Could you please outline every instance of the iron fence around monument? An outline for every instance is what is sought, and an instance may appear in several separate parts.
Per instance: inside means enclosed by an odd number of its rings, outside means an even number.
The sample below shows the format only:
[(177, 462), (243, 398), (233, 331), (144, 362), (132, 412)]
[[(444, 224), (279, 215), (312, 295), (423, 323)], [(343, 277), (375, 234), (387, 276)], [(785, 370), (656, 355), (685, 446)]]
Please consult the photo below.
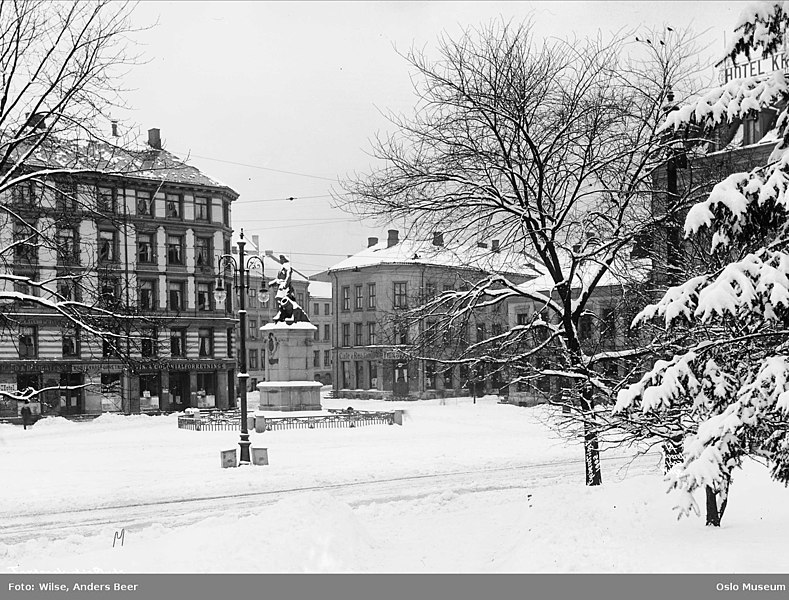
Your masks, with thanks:
[[(324, 415), (265, 417), (265, 431), (296, 429), (348, 428), (372, 425), (391, 425), (397, 423), (396, 411), (359, 411), (337, 410)], [(227, 411), (211, 410), (178, 417), (178, 428), (187, 430), (204, 431), (240, 430), (241, 420), (240, 410)], [(248, 426), (248, 430), (255, 430), (254, 419), (250, 414)]]

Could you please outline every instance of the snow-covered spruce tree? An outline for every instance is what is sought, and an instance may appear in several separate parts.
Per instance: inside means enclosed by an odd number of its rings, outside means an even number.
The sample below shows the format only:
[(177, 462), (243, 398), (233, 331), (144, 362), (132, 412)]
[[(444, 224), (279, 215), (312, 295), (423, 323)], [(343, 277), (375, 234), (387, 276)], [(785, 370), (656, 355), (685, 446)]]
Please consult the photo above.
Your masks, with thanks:
[(440, 232), (446, 248), (462, 255), (480, 241), (500, 240), (500, 252), (520, 263), (520, 272), (535, 269), (547, 285), (539, 288), (518, 285), (497, 271), (462, 288), (439, 295), (417, 319), (433, 319), (434, 339), (460, 342), (465, 319), (475, 310), (496, 310), (516, 298), (537, 306), (530, 321), (507, 327), (480, 342), (462, 343), (461, 361), (471, 369), (476, 362), (495, 366), (521, 379), (564, 377), (575, 392), (574, 409), (583, 424), (588, 485), (601, 484), (594, 398), (611, 394), (610, 377), (603, 374), (603, 362), (638, 355), (640, 349), (588, 353), (579, 327), (589, 315), (590, 301), (614, 271), (627, 278), (629, 260), (636, 241), (683, 211), (682, 198), (673, 198), (659, 215), (650, 209), (653, 172), (665, 161), (664, 140), (657, 132), (670, 86), (681, 97), (693, 85), (698, 51), (690, 33), (664, 29), (638, 38), (634, 33), (587, 40), (539, 40), (528, 24), (495, 23), (440, 42), (435, 61), (415, 50), (405, 56), (413, 69), (417, 106), (412, 117), (390, 116), (396, 132), (375, 142), (372, 155), (384, 165), (347, 181), (337, 203), (349, 211), (387, 223), (406, 222), (411, 239), (426, 240)]
[[(18, 317), (26, 312), (45, 311), (62, 320), (64, 331), (79, 330), (83, 336), (95, 336), (120, 357), (129, 358), (141, 345), (151, 343), (137, 329), (141, 321), (118, 303), (125, 290), (116, 287), (111, 295), (101, 275), (112, 275), (112, 269), (101, 269), (102, 250), (97, 240), (79, 239), (73, 235), (82, 219), (101, 218), (106, 225), (125, 232), (120, 214), (97, 203), (95, 182), (103, 177), (122, 176), (153, 168), (144, 153), (127, 151), (131, 139), (111, 135), (111, 112), (122, 107), (120, 79), (123, 70), (138, 61), (129, 52), (131, 6), (123, 2), (55, 2), (47, 0), (1, 0), (0, 7), (0, 232), (0, 326), (18, 330), (24, 325)], [(43, 390), (31, 389), (18, 393), (0, 392), (18, 399), (36, 396)], [(57, 267), (42, 269), (42, 256)]]
[[(747, 172), (731, 174), (713, 188), (709, 197), (691, 208), (685, 221), (685, 236), (710, 236), (710, 255), (707, 271), (669, 289), (661, 300), (642, 311), (635, 321), (662, 318), (667, 328), (686, 327), (690, 335), (685, 346), (670, 359), (660, 361), (636, 383), (620, 391), (615, 409), (625, 429), (665, 432), (673, 428), (684, 440), (683, 461), (668, 472), (671, 490), (680, 491), (679, 516), (700, 512), (692, 494), (702, 489), (705, 495), (707, 525), (719, 526), (725, 509), (733, 472), (747, 456), (759, 456), (768, 461), (773, 478), (789, 485), (789, 194), (789, 115), (787, 111), (789, 81), (782, 71), (768, 77), (733, 80), (713, 90), (669, 115), (665, 128), (678, 130), (690, 124), (709, 129), (724, 123), (746, 118), (767, 107), (780, 107), (774, 133), (778, 142), (767, 163)], [(744, 13), (729, 53), (731, 60), (755, 52), (771, 53), (782, 44), (789, 18), (782, 3), (758, 3)]]

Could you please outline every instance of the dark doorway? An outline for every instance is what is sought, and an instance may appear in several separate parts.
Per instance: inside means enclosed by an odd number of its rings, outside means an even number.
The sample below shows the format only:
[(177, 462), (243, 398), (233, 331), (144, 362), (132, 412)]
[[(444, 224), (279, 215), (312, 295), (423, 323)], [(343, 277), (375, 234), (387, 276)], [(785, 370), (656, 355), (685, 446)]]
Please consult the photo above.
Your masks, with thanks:
[(79, 387), (83, 385), (83, 374), (79, 373), (62, 373), (60, 376), (60, 410), (61, 414), (83, 414), (84, 410), (84, 388)]
[(169, 374), (169, 379), (171, 406), (171, 410), (181, 411), (190, 406), (190, 391), (189, 372), (185, 371), (171, 371)]
[(406, 397), (409, 393), (408, 363), (402, 362), (394, 363), (393, 390), (394, 397)]

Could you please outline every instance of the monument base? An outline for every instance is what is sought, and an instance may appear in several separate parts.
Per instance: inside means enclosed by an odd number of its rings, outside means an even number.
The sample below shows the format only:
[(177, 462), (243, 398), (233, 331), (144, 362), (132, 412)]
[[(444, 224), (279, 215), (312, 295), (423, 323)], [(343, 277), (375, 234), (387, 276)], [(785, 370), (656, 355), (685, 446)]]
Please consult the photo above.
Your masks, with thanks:
[(309, 381), (268, 381), (259, 383), (257, 387), (260, 393), (259, 410), (294, 411), (321, 411), (320, 392), (322, 386), (321, 382)]

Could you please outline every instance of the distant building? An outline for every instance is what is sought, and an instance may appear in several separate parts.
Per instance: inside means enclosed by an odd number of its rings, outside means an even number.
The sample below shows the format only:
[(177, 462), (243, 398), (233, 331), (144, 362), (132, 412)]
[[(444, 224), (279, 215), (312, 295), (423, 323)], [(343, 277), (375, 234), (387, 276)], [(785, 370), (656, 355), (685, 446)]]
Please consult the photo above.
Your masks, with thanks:
[[(475, 311), (469, 323), (438, 343), (440, 347), (419, 347), (422, 329), (430, 324), (405, 321), (406, 311), (445, 291), (466, 289), (488, 271), (506, 274), (517, 284), (534, 276), (525, 257), (513, 257), (502, 251), (497, 241), (458, 251), (445, 248), (441, 234), (436, 234), (431, 241), (399, 240), (398, 230), (389, 230), (387, 239), (380, 243), (377, 238), (369, 238), (367, 248), (330, 268), (328, 274), (332, 281), (333, 303), (333, 386), (335, 395), (342, 397), (398, 397), (425, 398), (466, 393), (472, 384), (477, 383), (479, 392), (496, 392), (502, 383), (496, 374), (477, 373), (476, 381), (465, 364), (441, 364), (440, 358), (452, 358), (452, 346), (459, 342), (483, 338), (501, 331), (506, 325), (507, 309), (500, 304), (492, 309)], [(429, 355), (437, 360), (414, 357)]]
[(309, 281), (310, 309), (308, 313), (311, 321), (317, 328), (313, 349), (313, 366), (315, 370), (315, 379), (326, 385), (331, 385), (333, 380), (332, 375), (332, 355), (333, 307), (332, 284), (324, 281)]
[[(47, 298), (72, 299), (105, 309), (111, 314), (101, 324), (121, 336), (115, 340), (103, 340), (67, 321), (57, 313), (30, 302), (11, 302), (2, 307), (6, 325), (0, 334), (0, 385), (8, 389), (44, 389), (38, 396), (43, 414), (78, 414), (181, 410), (190, 406), (227, 408), (234, 395), (235, 358), (232, 351), (234, 320), (229, 306), (216, 306), (213, 295), (216, 276), (214, 256), (231, 248), (231, 204), (239, 195), (162, 148), (158, 128), (150, 130), (147, 147), (122, 157), (128, 162), (122, 173), (79, 172), (69, 175), (43, 176), (10, 190), (0, 198), (2, 204), (12, 208), (30, 224), (8, 223), (0, 229), (2, 248), (18, 242), (5, 272), (29, 276), (38, 281), (53, 281), (39, 289), (18, 289)], [(59, 146), (59, 152), (42, 159), (34, 157), (24, 166), (37, 172), (69, 165), (80, 158)], [(15, 402), (1, 400), (0, 416), (16, 415)], [(87, 151), (112, 156), (112, 146), (93, 145)], [(35, 231), (46, 232), (51, 244), (38, 243)]]

